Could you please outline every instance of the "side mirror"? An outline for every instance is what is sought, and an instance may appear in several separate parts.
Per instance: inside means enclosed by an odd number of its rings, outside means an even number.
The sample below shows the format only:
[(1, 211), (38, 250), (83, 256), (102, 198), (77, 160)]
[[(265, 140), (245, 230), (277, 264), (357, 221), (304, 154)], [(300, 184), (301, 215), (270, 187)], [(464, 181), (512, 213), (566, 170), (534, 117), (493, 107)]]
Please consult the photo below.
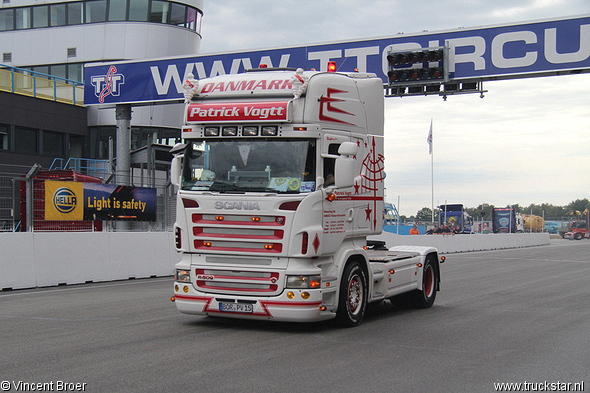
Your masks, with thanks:
[(338, 153), (341, 155), (336, 159), (335, 166), (335, 184), (337, 188), (348, 188), (354, 186), (354, 161), (353, 156), (357, 155), (358, 149), (356, 144), (352, 142), (344, 142), (339, 146)]
[(180, 185), (181, 174), (182, 166), (182, 161), (183, 155), (178, 155), (174, 156), (171, 163), (170, 174), (170, 180), (173, 185), (179, 187)]

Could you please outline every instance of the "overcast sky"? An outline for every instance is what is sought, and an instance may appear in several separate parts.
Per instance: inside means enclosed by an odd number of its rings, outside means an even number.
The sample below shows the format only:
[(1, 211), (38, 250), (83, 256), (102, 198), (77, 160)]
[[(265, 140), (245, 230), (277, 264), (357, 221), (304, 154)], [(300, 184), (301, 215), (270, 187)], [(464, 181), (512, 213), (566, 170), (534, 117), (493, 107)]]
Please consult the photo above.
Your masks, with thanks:
[[(385, 140), (386, 146), (386, 200), (397, 205), (398, 197), (400, 214), (410, 216), (422, 208), (432, 206), (431, 161), (426, 140), (431, 120), (434, 125), (434, 206), (447, 203), (462, 203), (470, 208), (487, 202), (499, 207), (517, 203), (522, 206), (545, 203), (563, 206), (578, 198), (590, 198), (590, 74), (485, 82), (488, 91), (483, 99), (477, 94), (450, 96), (445, 102), (439, 96), (394, 98), (386, 98)], [(202, 33), (201, 54), (290, 46), (391, 36), (401, 33), (410, 34), (427, 30), (431, 32), (467, 27), (477, 27), (590, 14), (590, 0), (515, 0), (363, 1), (341, 0), (319, 1), (297, 0), (205, 0)]]

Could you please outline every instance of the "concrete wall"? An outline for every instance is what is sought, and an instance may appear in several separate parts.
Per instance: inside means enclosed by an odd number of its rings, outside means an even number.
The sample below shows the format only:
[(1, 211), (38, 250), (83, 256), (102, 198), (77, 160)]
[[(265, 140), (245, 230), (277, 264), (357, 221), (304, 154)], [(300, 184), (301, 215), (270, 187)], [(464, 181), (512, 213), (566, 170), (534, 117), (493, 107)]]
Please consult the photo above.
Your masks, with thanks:
[(452, 253), (504, 249), (548, 245), (550, 240), (550, 235), (547, 233), (528, 233), (506, 234), (472, 234), (450, 235), (423, 235), (405, 236), (384, 232), (381, 235), (370, 237), (371, 240), (380, 240), (385, 241), (388, 248), (399, 245), (433, 246), (437, 248), (441, 254)]
[(83, 232), (61, 233), (55, 232), (41, 233), (0, 233), (0, 290), (53, 286), (63, 284), (75, 284), (89, 282), (109, 281), (173, 275), (175, 263), (180, 260), (180, 256), (175, 252), (172, 232)]
[[(175, 250), (172, 232), (76, 232), (70, 233), (56, 232), (36, 233), (0, 233), (0, 289), (4, 290), (54, 286), (58, 285), (120, 280), (158, 276), (171, 276), (174, 271), (174, 266), (180, 257)], [(549, 234), (514, 234), (456, 235), (452, 236), (432, 235), (404, 236), (385, 232), (370, 239), (385, 240), (388, 247), (399, 245), (421, 245), (434, 246), (442, 253), (451, 253), (537, 246), (549, 244)]]

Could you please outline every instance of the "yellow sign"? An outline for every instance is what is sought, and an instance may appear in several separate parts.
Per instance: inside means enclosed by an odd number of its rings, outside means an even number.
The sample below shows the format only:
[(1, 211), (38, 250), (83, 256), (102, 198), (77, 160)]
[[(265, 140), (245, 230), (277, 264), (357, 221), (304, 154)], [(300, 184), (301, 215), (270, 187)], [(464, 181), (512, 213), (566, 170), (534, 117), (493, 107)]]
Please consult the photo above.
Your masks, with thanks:
[(83, 183), (72, 182), (54, 181), (45, 180), (45, 220), (72, 221), (79, 221), (83, 220), (84, 208), (84, 198)]

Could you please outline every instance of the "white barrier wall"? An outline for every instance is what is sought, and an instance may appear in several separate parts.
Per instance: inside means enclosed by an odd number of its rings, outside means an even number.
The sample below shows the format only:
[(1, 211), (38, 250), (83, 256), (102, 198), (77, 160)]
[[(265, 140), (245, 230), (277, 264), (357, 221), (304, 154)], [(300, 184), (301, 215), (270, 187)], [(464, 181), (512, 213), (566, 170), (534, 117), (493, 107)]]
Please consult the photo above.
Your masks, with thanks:
[(169, 276), (173, 274), (175, 265), (180, 259), (174, 248), (172, 232), (80, 232), (64, 233), (55, 232), (41, 233), (0, 233), (0, 289), (18, 289), (90, 282), (110, 281), (134, 278), (143, 278), (157, 276)]
[[(174, 271), (174, 266), (180, 259), (180, 255), (175, 252), (173, 232), (55, 232), (37, 233), (0, 233), (0, 290), (18, 289), (93, 282), (109, 281), (172, 275)], [(370, 238), (374, 240), (385, 240), (388, 247), (399, 245), (419, 245), (434, 246), (442, 253), (451, 253), (537, 246), (549, 244), (549, 234), (514, 234), (456, 235), (452, 236), (430, 235), (404, 236), (385, 232), (381, 235)]]
[(388, 248), (399, 245), (426, 246), (432, 246), (437, 248), (440, 253), (452, 253), (516, 248), (548, 245), (550, 241), (550, 235), (547, 233), (528, 233), (506, 234), (488, 234), (434, 235), (399, 235), (387, 232), (383, 232), (381, 235), (369, 237), (372, 240), (378, 240), (385, 241)]

